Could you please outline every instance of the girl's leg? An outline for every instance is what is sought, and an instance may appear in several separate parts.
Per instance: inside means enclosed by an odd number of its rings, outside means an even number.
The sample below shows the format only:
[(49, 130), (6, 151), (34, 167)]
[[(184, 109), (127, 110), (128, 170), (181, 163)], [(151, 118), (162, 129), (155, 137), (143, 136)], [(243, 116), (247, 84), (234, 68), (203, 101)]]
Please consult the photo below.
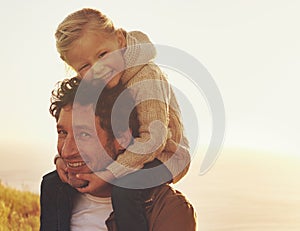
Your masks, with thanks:
[(116, 220), (117, 228), (118, 231), (148, 231), (148, 223), (147, 218), (145, 212), (145, 203), (146, 197), (145, 199), (147, 189), (132, 189), (124, 188), (116, 186), (113, 186), (112, 193), (112, 203), (115, 216)]
[[(168, 169), (162, 164), (163, 163), (156, 159), (151, 162), (146, 164), (142, 170), (136, 172), (123, 177), (117, 180), (114, 185), (112, 191), (112, 202), (113, 208), (115, 215), (118, 231), (148, 231), (148, 221), (146, 215), (145, 209), (146, 201), (150, 200), (151, 192), (154, 187), (167, 183), (172, 181), (172, 176)], [(143, 169), (147, 169), (149, 170), (154, 167), (159, 167), (152, 171), (143, 171)]]

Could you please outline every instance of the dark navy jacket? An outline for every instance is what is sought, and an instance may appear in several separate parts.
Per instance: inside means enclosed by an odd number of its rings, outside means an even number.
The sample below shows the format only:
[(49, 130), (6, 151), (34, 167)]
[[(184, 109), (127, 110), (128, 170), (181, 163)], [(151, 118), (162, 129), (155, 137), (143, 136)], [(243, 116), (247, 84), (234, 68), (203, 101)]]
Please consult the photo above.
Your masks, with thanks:
[[(146, 214), (148, 219), (150, 231), (196, 231), (196, 215), (192, 205), (188, 201), (182, 193), (165, 184), (154, 188), (151, 194), (151, 198), (146, 206)], [(78, 192), (67, 184), (61, 181), (56, 171), (54, 171), (44, 176), (41, 185), (41, 195), (40, 202), (41, 208), (40, 227), (40, 231), (70, 231), (70, 225), (72, 210), (72, 202), (74, 197)], [(112, 213), (106, 221), (107, 228), (111, 231), (117, 231), (113, 213)]]
[(56, 171), (54, 171), (49, 173), (44, 176), (41, 185), (41, 191), (40, 204), (41, 208), (40, 225), (40, 231), (70, 231), (70, 225), (72, 206), (72, 200), (77, 191), (67, 184), (62, 182), (59, 177)]

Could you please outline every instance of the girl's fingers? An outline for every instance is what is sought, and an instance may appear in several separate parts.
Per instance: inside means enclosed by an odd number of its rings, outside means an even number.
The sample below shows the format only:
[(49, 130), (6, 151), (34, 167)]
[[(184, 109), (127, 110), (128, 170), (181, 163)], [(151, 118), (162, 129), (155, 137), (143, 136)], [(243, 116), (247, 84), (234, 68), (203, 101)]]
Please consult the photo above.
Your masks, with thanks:
[(79, 173), (81, 174), (76, 174), (76, 177), (79, 179), (83, 180), (90, 181), (94, 178), (94, 174), (92, 173)]
[(78, 188), (76, 188), (79, 192), (84, 193), (90, 193), (91, 190), (88, 184), (86, 187)]

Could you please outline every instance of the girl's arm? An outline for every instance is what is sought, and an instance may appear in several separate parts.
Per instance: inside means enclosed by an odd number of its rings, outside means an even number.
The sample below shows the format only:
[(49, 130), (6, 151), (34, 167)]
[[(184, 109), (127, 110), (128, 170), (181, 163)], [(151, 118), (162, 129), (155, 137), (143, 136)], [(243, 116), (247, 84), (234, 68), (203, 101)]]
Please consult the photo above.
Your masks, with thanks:
[(128, 146), (124, 153), (120, 154), (114, 162), (106, 168), (117, 178), (121, 177), (142, 168), (144, 164), (153, 160), (163, 151), (169, 134), (168, 126), (169, 120), (169, 114), (170, 88), (169, 84), (157, 66), (153, 65), (147, 65), (141, 72), (134, 77), (130, 84), (130, 88), (136, 101), (136, 106), (139, 125), (139, 137), (135, 138), (132, 145)]

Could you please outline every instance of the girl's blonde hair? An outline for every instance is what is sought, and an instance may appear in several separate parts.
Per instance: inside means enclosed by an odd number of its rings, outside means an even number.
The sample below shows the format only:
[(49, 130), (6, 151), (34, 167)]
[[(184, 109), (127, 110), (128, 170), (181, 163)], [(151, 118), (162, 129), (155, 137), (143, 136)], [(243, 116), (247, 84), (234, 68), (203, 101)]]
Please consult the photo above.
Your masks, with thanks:
[(66, 61), (66, 52), (70, 50), (71, 44), (82, 36), (86, 30), (91, 31), (111, 33), (115, 32), (115, 28), (112, 21), (105, 15), (98, 11), (94, 9), (85, 8), (75, 12), (67, 16), (59, 25), (57, 29), (55, 34), (56, 42), (56, 46), (62, 60)]

